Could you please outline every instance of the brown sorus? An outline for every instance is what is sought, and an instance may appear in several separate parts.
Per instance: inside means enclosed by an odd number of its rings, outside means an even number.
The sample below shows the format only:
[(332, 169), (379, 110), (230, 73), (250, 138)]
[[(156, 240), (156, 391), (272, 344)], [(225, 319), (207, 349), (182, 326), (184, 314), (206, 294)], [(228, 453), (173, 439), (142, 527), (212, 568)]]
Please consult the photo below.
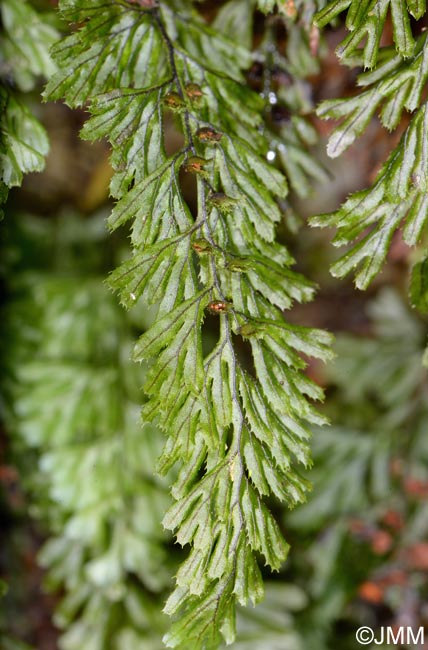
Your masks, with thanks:
[(209, 127), (202, 127), (196, 132), (196, 136), (203, 142), (219, 142), (222, 137), (222, 133), (217, 132), (213, 128)]
[(360, 598), (366, 601), (374, 604), (378, 604), (383, 601), (384, 593), (382, 588), (376, 583), (371, 581), (368, 581), (361, 584), (358, 590), (358, 594)]
[(198, 255), (200, 255), (208, 253), (212, 251), (212, 247), (210, 243), (205, 239), (201, 238), (196, 240), (192, 243), (192, 247)]
[(195, 156), (191, 156), (183, 166), (184, 171), (191, 173), (196, 173), (196, 174), (204, 172), (205, 166), (208, 162), (207, 160), (201, 157)]
[(190, 83), (185, 86), (185, 91), (187, 95), (190, 99), (197, 99), (203, 96), (203, 92), (199, 85), (198, 85), (194, 83)]
[(169, 108), (174, 109), (178, 109), (184, 106), (185, 103), (183, 99), (177, 92), (173, 91), (171, 91), (164, 96), (164, 102)]

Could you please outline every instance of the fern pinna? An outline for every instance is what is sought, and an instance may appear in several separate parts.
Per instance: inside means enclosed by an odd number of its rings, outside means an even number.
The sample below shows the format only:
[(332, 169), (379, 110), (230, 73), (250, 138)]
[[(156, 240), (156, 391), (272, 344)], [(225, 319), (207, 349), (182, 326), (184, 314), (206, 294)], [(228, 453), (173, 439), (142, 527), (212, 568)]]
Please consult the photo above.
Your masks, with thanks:
[[(310, 464), (307, 424), (324, 421), (310, 402), (321, 397), (321, 390), (303, 374), (306, 363), (300, 354), (329, 357), (329, 334), (285, 323), (282, 312), (295, 301), (307, 301), (314, 293), (312, 284), (289, 268), (294, 261), (288, 251), (275, 241), (275, 228), (282, 216), (276, 200), (287, 194), (286, 178), (266, 161), (267, 144), (262, 127), (264, 100), (244, 85), (241, 71), (251, 64), (250, 52), (214, 31), (188, 2), (144, 0), (63, 0), (60, 4), (64, 19), (80, 27), (53, 49), (60, 72), (49, 81), (46, 96), (51, 99), (65, 98), (70, 107), (88, 104), (91, 115), (83, 130), (83, 138), (108, 138), (112, 146), (113, 177), (110, 190), (117, 202), (109, 221), (111, 229), (131, 223), (132, 256), (109, 277), (126, 307), (140, 299), (157, 307), (156, 321), (136, 344), (134, 359), (151, 364), (145, 389), (149, 399), (144, 408), (145, 419), (155, 420), (168, 436), (157, 467), (162, 474), (179, 464), (172, 492), (175, 502), (164, 518), (164, 526), (175, 531), (178, 543), (191, 546), (188, 557), (177, 573), (176, 586), (164, 609), (175, 618), (165, 641), (170, 646), (216, 647), (223, 637), (228, 643), (234, 639), (235, 603), (259, 602), (264, 592), (257, 556), (276, 571), (286, 558), (288, 547), (265, 501), (270, 494), (292, 506), (305, 498), (307, 484), (295, 466)], [(164, 125), (171, 113), (182, 135), (182, 144), (171, 154), (164, 144)], [(203, 345), (202, 325), (208, 313), (218, 320), (218, 337), (210, 352)], [(183, 195), (182, 183), (185, 176), (195, 178), (198, 207), (192, 212)], [(242, 356), (243, 340), (251, 349), (253, 364)]]

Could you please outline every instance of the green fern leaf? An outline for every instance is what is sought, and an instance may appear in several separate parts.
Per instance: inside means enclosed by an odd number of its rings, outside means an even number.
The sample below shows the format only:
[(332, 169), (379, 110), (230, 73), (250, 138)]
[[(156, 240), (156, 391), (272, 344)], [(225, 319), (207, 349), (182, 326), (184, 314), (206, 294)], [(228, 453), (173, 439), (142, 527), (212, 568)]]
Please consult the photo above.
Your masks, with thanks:
[(324, 119), (344, 120), (341, 124), (335, 128), (328, 144), (328, 153), (330, 157), (337, 157), (359, 137), (370, 122), (375, 112), (379, 111), (383, 125), (391, 130), (397, 127), (405, 109), (410, 112), (418, 108), (428, 75), (428, 52), (427, 37), (424, 33), (418, 40), (415, 54), (409, 61), (404, 61), (390, 50), (385, 51), (384, 61), (372, 72), (364, 73), (358, 77), (358, 85), (367, 89), (358, 95), (348, 99), (327, 100), (321, 103), (317, 110), (317, 114)]
[(2, 58), (10, 69), (14, 82), (20, 90), (25, 92), (34, 88), (38, 77), (42, 76), (48, 78), (54, 73), (56, 68), (49, 53), (49, 49), (59, 36), (57, 30), (49, 24), (53, 17), (48, 14), (38, 14), (26, 0), (17, 3), (12, 0), (2, 0), (0, 6), (3, 34), (0, 50)]

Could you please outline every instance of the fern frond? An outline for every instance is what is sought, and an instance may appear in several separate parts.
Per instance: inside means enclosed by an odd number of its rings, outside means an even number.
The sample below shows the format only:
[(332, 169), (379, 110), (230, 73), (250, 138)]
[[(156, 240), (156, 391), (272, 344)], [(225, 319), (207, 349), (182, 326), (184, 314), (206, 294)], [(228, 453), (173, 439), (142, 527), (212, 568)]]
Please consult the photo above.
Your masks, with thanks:
[(330, 137), (327, 150), (330, 157), (338, 157), (361, 135), (377, 112), (383, 125), (390, 130), (397, 128), (406, 110), (414, 113), (399, 142), (378, 173), (373, 185), (368, 189), (352, 194), (337, 211), (330, 214), (317, 216), (310, 222), (314, 225), (336, 227), (337, 231), (333, 242), (335, 246), (348, 246), (348, 250), (332, 267), (333, 275), (341, 277), (356, 269), (356, 286), (364, 290), (379, 272), (385, 260), (394, 233), (403, 227), (403, 238), (410, 247), (419, 242), (426, 227), (428, 214), (427, 191), (427, 168), (428, 162), (426, 144), (428, 136), (427, 105), (422, 100), (428, 74), (428, 45), (427, 36), (424, 32), (415, 42), (412, 55), (405, 59), (392, 48), (380, 48), (379, 64), (374, 70), (361, 74), (357, 79), (362, 92), (351, 98), (329, 100), (322, 102), (316, 113), (324, 119), (342, 120)]
[[(327, 408), (334, 416), (335, 426), (319, 430), (314, 438), (313, 450), (315, 467), (312, 473), (315, 488), (312, 498), (287, 516), (287, 524), (293, 532), (313, 541), (307, 546), (305, 566), (310, 566), (309, 584), (318, 622), (325, 631), (331, 631), (337, 619), (325, 602), (339, 602), (339, 612), (348, 607), (350, 570), (353, 559), (364, 547), (370, 560), (362, 566), (355, 562), (355, 586), (369, 580), (379, 584), (386, 571), (396, 569), (396, 559), (409, 542), (425, 539), (426, 533), (424, 498), (411, 495), (412, 482), (415, 495), (425, 475), (426, 459), (426, 430), (428, 425), (427, 390), (427, 373), (421, 363), (421, 353), (426, 342), (427, 323), (405, 305), (402, 298), (395, 290), (383, 288), (367, 306), (367, 315), (370, 320), (370, 336), (338, 334), (336, 342), (337, 360), (327, 367), (329, 379), (334, 386)], [(395, 536), (382, 547), (376, 543), (384, 531), (393, 531), (392, 517), (384, 514), (394, 512), (398, 522), (405, 512), (407, 519), (401, 533)], [(313, 639), (307, 639), (305, 647), (320, 647)], [(358, 598), (354, 620), (358, 621), (360, 602)], [(421, 481), (409, 479), (421, 476)]]
[[(192, 642), (197, 647), (216, 647), (222, 635), (229, 643), (234, 637), (235, 602), (260, 601), (263, 591), (257, 555), (262, 554), (266, 563), (277, 571), (286, 557), (288, 547), (263, 498), (272, 494), (291, 505), (303, 500), (307, 487), (295, 464), (309, 465), (308, 430), (303, 421), (322, 422), (309, 400), (321, 398), (321, 390), (301, 373), (305, 366), (301, 353), (328, 359), (330, 337), (323, 332), (287, 325), (281, 313), (295, 301), (309, 300), (314, 290), (309, 282), (289, 268), (293, 258), (275, 240), (275, 227), (282, 217), (276, 199), (287, 194), (285, 178), (266, 161), (267, 142), (258, 128), (262, 124), (263, 100), (242, 84), (241, 68), (249, 67), (250, 55), (206, 25), (186, 2), (106, 3), (83, 0), (61, 3), (65, 19), (82, 22), (84, 26), (57, 46), (55, 59), (62, 70), (48, 83), (47, 96), (57, 98), (63, 95), (72, 107), (90, 99), (92, 116), (84, 128), (84, 136), (93, 139), (107, 136), (112, 144), (115, 172), (111, 191), (119, 200), (109, 221), (112, 228), (131, 223), (133, 256), (110, 276), (110, 284), (121, 293), (122, 302), (128, 306), (142, 297), (144, 304), (157, 304), (157, 319), (136, 344), (134, 358), (151, 364), (144, 389), (150, 398), (144, 408), (145, 418), (155, 420), (169, 437), (158, 466), (163, 473), (178, 462), (182, 466), (172, 490), (176, 502), (165, 516), (164, 526), (176, 532), (178, 543), (192, 547), (188, 558), (177, 573), (177, 585), (165, 608), (176, 620), (165, 641), (173, 647)], [(175, 153), (167, 153), (162, 139), (166, 113), (172, 112), (183, 135), (183, 143)], [(219, 334), (212, 351), (204, 353), (202, 329), (207, 313), (219, 320)], [(194, 177), (197, 186), (198, 210), (194, 215), (183, 197), (181, 176)], [(255, 370), (249, 373), (250, 360), (241, 355), (246, 340), (251, 348)]]
[(321, 103), (317, 110), (317, 114), (324, 119), (342, 120), (341, 124), (335, 128), (329, 142), (327, 151), (330, 157), (337, 157), (343, 153), (367, 127), (374, 114), (378, 113), (383, 125), (389, 130), (393, 130), (398, 126), (405, 110), (413, 113), (419, 106), (428, 75), (428, 46), (427, 35), (423, 34), (418, 40), (415, 55), (405, 61), (390, 48), (386, 48), (382, 62), (375, 70), (361, 74), (358, 78), (358, 85), (364, 90), (354, 97), (342, 99), (327, 100)]
[(7, 66), (14, 82), (22, 92), (26, 92), (33, 89), (39, 77), (49, 78), (54, 73), (56, 69), (49, 52), (51, 46), (58, 39), (58, 33), (53, 24), (53, 16), (48, 13), (38, 13), (27, 0), (17, 3), (12, 0), (2, 0), (0, 4), (1, 9), (2, 25), (4, 32), (1, 47), (1, 56), (3, 60), (3, 64)]
[(411, 304), (415, 307), (422, 313), (428, 313), (428, 267), (426, 254), (424, 257), (413, 266), (410, 283), (409, 294)]
[(44, 128), (25, 105), (13, 95), (7, 99), (7, 107), (1, 121), (3, 144), (4, 149), (0, 154), (0, 161), (2, 181), (8, 188), (21, 185), (25, 173), (40, 171), (44, 168), (45, 157), (49, 149), (49, 142)]
[(334, 225), (338, 230), (333, 242), (335, 246), (342, 246), (357, 240), (349, 249), (332, 267), (332, 274), (342, 278), (360, 264), (361, 268), (356, 274), (356, 286), (361, 289), (366, 288), (380, 270), (385, 259), (394, 233), (403, 225), (403, 237), (407, 244), (413, 246), (420, 240), (428, 219), (427, 185), (426, 172), (428, 162), (426, 143), (428, 136), (428, 108), (425, 103), (415, 115), (397, 147), (391, 154), (379, 173), (372, 188), (351, 195), (337, 212), (326, 215), (321, 215), (312, 219), (314, 225)]

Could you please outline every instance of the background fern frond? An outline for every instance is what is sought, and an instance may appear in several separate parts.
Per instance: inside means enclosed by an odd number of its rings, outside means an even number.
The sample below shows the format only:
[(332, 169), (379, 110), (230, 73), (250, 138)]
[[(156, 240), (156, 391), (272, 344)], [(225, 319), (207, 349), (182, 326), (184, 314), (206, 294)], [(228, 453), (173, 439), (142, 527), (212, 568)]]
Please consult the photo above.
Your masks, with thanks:
[(0, 47), (1, 78), (0, 83), (0, 204), (6, 200), (9, 188), (21, 185), (24, 173), (42, 170), (49, 146), (45, 130), (29, 109), (20, 93), (32, 91), (41, 77), (47, 78), (56, 70), (49, 53), (50, 47), (58, 37), (58, 32), (52, 23), (52, 17), (48, 13), (40, 14), (25, 0), (17, 3), (12, 0), (1, 0), (0, 8), (2, 36)]
[[(129, 358), (133, 332), (142, 326), (141, 315), (122, 311), (98, 271), (108, 262), (106, 254), (86, 255), (94, 244), (105, 249), (104, 214), (90, 220), (69, 216), (45, 222), (29, 217), (16, 217), (16, 224), (7, 231), (8, 253), (6, 261), (9, 299), (2, 311), (2, 334), (10, 344), (2, 355), (2, 395), (6, 408), (6, 423), (13, 436), (15, 453), (24, 476), (24, 486), (31, 501), (32, 513), (42, 529), (48, 528), (51, 536), (41, 550), (39, 560), (47, 572), (46, 584), (52, 589), (66, 591), (54, 615), (55, 623), (63, 632), (60, 646), (68, 650), (77, 650), (84, 646), (94, 650), (119, 649), (125, 643), (150, 643), (153, 648), (161, 648), (161, 629), (166, 626), (161, 613), (160, 595), (169, 584), (174, 561), (167, 549), (168, 537), (162, 529), (159, 515), (170, 503), (166, 482), (154, 476), (153, 466), (161, 449), (159, 431), (148, 423), (138, 426), (144, 368), (136, 366)], [(87, 268), (76, 271), (75, 259), (81, 255), (86, 258)], [(32, 247), (31, 259), (23, 259), (21, 245)], [(57, 232), (62, 232), (59, 257)]]

